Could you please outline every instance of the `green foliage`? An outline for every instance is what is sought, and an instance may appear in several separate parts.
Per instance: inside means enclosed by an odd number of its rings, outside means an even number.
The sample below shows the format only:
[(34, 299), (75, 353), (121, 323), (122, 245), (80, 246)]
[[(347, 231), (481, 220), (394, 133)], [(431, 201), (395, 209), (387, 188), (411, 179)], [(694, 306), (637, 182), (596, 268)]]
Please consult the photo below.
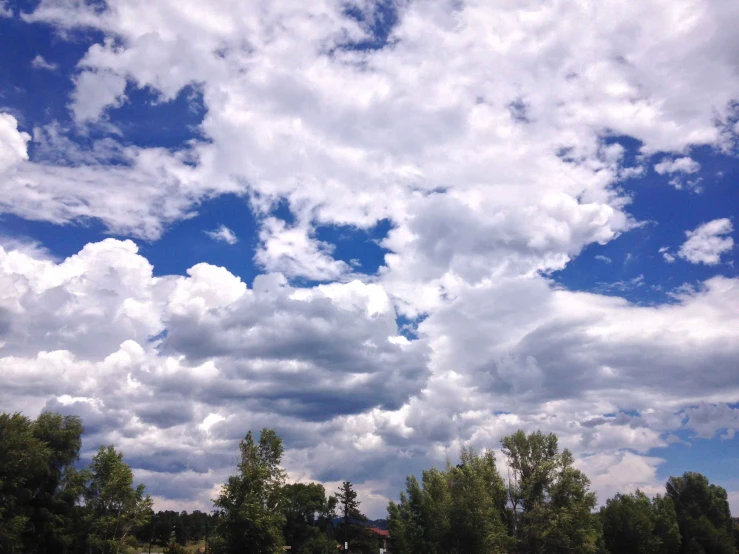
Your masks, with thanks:
[(78, 471), (72, 466), (79, 458), (83, 428), (79, 418), (43, 412), (35, 421), (18, 414), (0, 414), (0, 552), (31, 554), (62, 554), (124, 552), (126, 546), (136, 542), (131, 533), (145, 521), (152, 501), (143, 495), (143, 486), (132, 489), (132, 472), (112, 447), (100, 450), (89, 469)]
[(0, 414), (0, 504), (0, 551), (6, 552), (63, 553), (71, 551), (74, 544), (73, 518), (78, 510), (77, 503), (84, 480), (72, 465), (78, 458), (83, 428), (79, 418), (43, 412), (34, 422), (19, 414)]
[(181, 545), (176, 542), (177, 541), (172, 540), (163, 550), (163, 554), (188, 554), (187, 550)]
[(732, 554), (736, 552), (733, 534), (733, 527), (726, 490), (710, 483), (706, 477), (698, 473), (688, 472), (679, 477), (670, 477), (666, 485), (667, 497), (673, 501), (682, 540), (682, 553), (687, 554), (699, 553), (712, 554)]
[(327, 498), (323, 485), (316, 483), (303, 484), (303, 483), (285, 485), (283, 492), (283, 511), (285, 518), (283, 533), (286, 544), (291, 546), (291, 551), (300, 554), (320, 554), (328, 550), (335, 549), (335, 541), (331, 539), (337, 499), (332, 496)]
[(85, 509), (84, 521), (88, 530), (88, 544), (92, 551), (104, 554), (125, 551), (126, 547), (135, 544), (134, 531), (149, 520), (152, 501), (149, 495), (144, 496), (144, 485), (133, 486), (133, 474), (131, 468), (123, 462), (123, 456), (112, 446), (101, 447), (93, 458), (89, 471), (90, 479), (84, 491)]
[(610, 554), (680, 554), (681, 540), (674, 506), (671, 499), (658, 496), (652, 500), (639, 490), (632, 494), (618, 494), (613, 498), (608, 500), (605, 507), (601, 509), (600, 513), (605, 544)]
[(35, 493), (31, 503), (32, 514), (29, 520), (30, 531), (26, 543), (35, 553), (62, 553), (70, 551), (74, 546), (74, 520), (79, 514), (78, 500), (83, 491), (85, 474), (76, 470), (73, 465), (79, 458), (83, 428), (81, 420), (77, 417), (43, 412), (33, 423), (33, 435), (47, 446), (49, 455), (46, 470), (36, 480), (34, 487)]
[(283, 452), (282, 441), (273, 430), (264, 429), (261, 433), (259, 443), (255, 443), (251, 430), (240, 443), (241, 459), (238, 465), (238, 474), (231, 476), (223, 486), (220, 494), (214, 503), (219, 512), (219, 518), (217, 528), (217, 539), (214, 543), (214, 552), (227, 553), (243, 553), (247, 547), (253, 554), (273, 554), (281, 551), (284, 543), (282, 529), (285, 519), (282, 510), (283, 488), (285, 471), (279, 466)]
[(23, 536), (31, 516), (30, 503), (33, 497), (33, 485), (34, 477), (45, 473), (51, 449), (34, 435), (31, 420), (17, 413), (12, 415), (2, 413), (0, 417), (0, 551), (9, 553), (24, 552), (23, 543)]
[(589, 491), (590, 480), (573, 466), (574, 460), (568, 449), (559, 453), (557, 437), (553, 434), (545, 435), (539, 431), (527, 435), (521, 430), (502, 440), (503, 452), (506, 456), (510, 473), (509, 490), (509, 522), (515, 542), (514, 551), (534, 554), (567, 552), (594, 553), (598, 551), (598, 540), (599, 522), (592, 512), (597, 502), (595, 494)]
[(413, 477), (407, 477), (405, 492), (401, 493), (399, 505), (391, 502), (388, 509), (390, 532), (394, 553), (409, 554), (418, 552), (460, 554), (491, 554), (497, 552), (506, 552), (510, 543), (504, 521), (506, 494), (505, 485), (497, 470), (493, 453), (489, 451), (479, 456), (474, 450), (464, 448), (461, 454), (460, 464), (455, 467), (448, 464), (445, 471), (433, 470), (423, 472), (422, 485)]

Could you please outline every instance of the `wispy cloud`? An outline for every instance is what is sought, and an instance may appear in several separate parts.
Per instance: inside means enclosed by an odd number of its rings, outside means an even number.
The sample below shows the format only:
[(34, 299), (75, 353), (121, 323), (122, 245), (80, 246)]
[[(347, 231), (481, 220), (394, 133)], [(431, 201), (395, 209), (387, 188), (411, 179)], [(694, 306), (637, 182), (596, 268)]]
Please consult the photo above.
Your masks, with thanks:
[(44, 57), (39, 54), (32, 60), (31, 64), (33, 68), (54, 71), (58, 69), (58, 64), (46, 61)]
[(222, 225), (214, 230), (208, 231), (204, 231), (208, 236), (214, 240), (218, 241), (225, 242), (230, 245), (234, 245), (238, 242), (238, 238), (233, 231), (226, 226)]

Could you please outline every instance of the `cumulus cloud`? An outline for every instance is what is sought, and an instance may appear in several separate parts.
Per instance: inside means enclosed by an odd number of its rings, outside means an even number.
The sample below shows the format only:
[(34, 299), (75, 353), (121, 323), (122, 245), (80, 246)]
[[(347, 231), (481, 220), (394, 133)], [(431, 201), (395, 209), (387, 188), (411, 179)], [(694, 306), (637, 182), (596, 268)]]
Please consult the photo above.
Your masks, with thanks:
[[(560, 268), (590, 242), (607, 242), (630, 228), (625, 210), (628, 200), (615, 186), (619, 180), (639, 174), (644, 167), (624, 167), (624, 147), (602, 137), (627, 135), (642, 142), (642, 154), (683, 152), (696, 145), (721, 145), (725, 138), (715, 120), (726, 118), (739, 83), (729, 51), (737, 39), (730, 30), (739, 13), (732, 4), (705, 5), (683, 0), (671, 6), (655, 1), (620, 7), (596, 2), (573, 5), (514, 6), (501, 2), (396, 4), (397, 22), (389, 32), (390, 49), (340, 1), (287, 2), (265, 8), (261, 3), (224, 1), (206, 16), (197, 2), (171, 2), (155, 7), (133, 0), (113, 0), (102, 10), (67, 0), (44, 0), (26, 20), (43, 21), (65, 28), (94, 27), (111, 39), (91, 46), (81, 62), (71, 106), (78, 122), (92, 122), (126, 100), (126, 86), (148, 88), (166, 102), (195, 82), (202, 91), (206, 113), (200, 129), (213, 148), (197, 147), (195, 178), (186, 186), (172, 185), (169, 172), (144, 177), (169, 190), (163, 207), (140, 212), (160, 220), (128, 224), (149, 238), (174, 219), (188, 216), (200, 199), (227, 191), (250, 192), (257, 210), (268, 213), (278, 200), (288, 200), (302, 226), (295, 229), (263, 217), (263, 266), (306, 278), (334, 278), (347, 269), (331, 257), (331, 247), (313, 239), (315, 226), (337, 224), (367, 228), (386, 218), (393, 223), (395, 256), (388, 265), (387, 285), (409, 314), (426, 312), (456, 288), (510, 270), (504, 262), (490, 263), (491, 255), (514, 253), (511, 272), (549, 271)], [(416, 237), (437, 207), (448, 203), (450, 218), (471, 212), (465, 233), (494, 232), (485, 239), (458, 231), (454, 237)], [(36, 212), (57, 221), (85, 217), (81, 210), (59, 209), (57, 197), (46, 193), (58, 172), (45, 166), (46, 176), (34, 179)], [(406, 274), (419, 258), (431, 261), (435, 271), (421, 279)], [(118, 233), (120, 224), (103, 210), (97, 217)], [(689, 163), (671, 155), (661, 162), (689, 169)], [(540, 219), (543, 223), (528, 235), (523, 222)], [(460, 256), (450, 256), (451, 240), (459, 241)], [(372, 19), (372, 8), (359, 1), (356, 7)], [(27, 191), (16, 203), (22, 207), (30, 202)], [(90, 190), (80, 193), (79, 204), (86, 202)], [(85, 180), (86, 166), (73, 170)], [(161, 204), (149, 201), (138, 208)]]
[(713, 438), (717, 432), (722, 430), (725, 432), (722, 438), (727, 439), (732, 439), (739, 428), (739, 408), (733, 408), (724, 403), (716, 404), (710, 404), (703, 402), (697, 406), (688, 408), (685, 413), (688, 419), (687, 425), (690, 429), (694, 430), (698, 437), (703, 438)]
[[(258, 276), (251, 289), (225, 269), (203, 264), (192, 267), (186, 277), (153, 277), (151, 267), (131, 241), (107, 240), (87, 246), (78, 254), (58, 263), (22, 250), (0, 250), (0, 399), (8, 409), (38, 410), (43, 407), (85, 417), (88, 449), (103, 441), (116, 441), (139, 470), (164, 473), (227, 471), (236, 440), (245, 433), (244, 423), (277, 426), (295, 447), (319, 438), (306, 432), (343, 416), (375, 409), (397, 410), (423, 386), (427, 372), (427, 346), (400, 338), (390, 297), (377, 285), (354, 282), (310, 289), (293, 289), (280, 274)], [(215, 472), (208, 477), (207, 486), (214, 486)]]
[(238, 242), (238, 238), (233, 231), (226, 226), (222, 225), (215, 230), (207, 231), (206, 232), (207, 235), (214, 240), (224, 242), (230, 245), (234, 245)]
[(334, 260), (331, 255), (334, 245), (318, 240), (312, 236), (310, 229), (306, 224), (302, 223), (291, 226), (279, 219), (271, 217), (264, 221), (259, 235), (260, 243), (254, 259), (264, 268), (269, 271), (282, 273), (290, 277), (305, 277), (312, 280), (322, 281), (335, 280), (349, 271), (349, 266), (345, 262)]
[(122, 105), (127, 79), (112, 72), (104, 71), (84, 71), (77, 78), (75, 91), (72, 101), (71, 108), (78, 122), (82, 123), (98, 119), (106, 108)]
[(700, 164), (696, 161), (689, 157), (684, 157), (675, 159), (667, 158), (654, 166), (655, 171), (659, 174), (664, 174), (681, 173), (692, 174), (698, 172), (700, 169)]
[(27, 144), (31, 138), (29, 134), (18, 130), (18, 123), (15, 117), (6, 113), (0, 113), (0, 175), (16, 165), (20, 162), (28, 159)]
[[(739, 395), (734, 372), (737, 349), (739, 282), (725, 278), (712, 278), (700, 289), (677, 296), (675, 305), (639, 307), (618, 298), (552, 289), (545, 277), (511, 277), (465, 290), (419, 324), (417, 340), (400, 336), (392, 299), (381, 284), (355, 281), (302, 288), (291, 286), (281, 274), (260, 275), (250, 287), (225, 269), (200, 263), (183, 276), (153, 277), (153, 269), (132, 242), (109, 239), (90, 245), (63, 262), (21, 249), (0, 250), (0, 401), (10, 409), (50, 409), (84, 416), (87, 428), (86, 456), (100, 443), (115, 441), (157, 497), (206, 504), (214, 486), (230, 472), (236, 443), (248, 428), (274, 427), (287, 439), (286, 463), (293, 477), (335, 482), (347, 477), (363, 484), (378, 507), (401, 486), (404, 475), (455, 456), (461, 443), (497, 448), (501, 437), (519, 428), (555, 431), (579, 456), (603, 496), (616, 487), (657, 487), (654, 470), (661, 462), (648, 454), (651, 448), (667, 445), (667, 434), (686, 425), (701, 435), (737, 427), (726, 405)], [(711, 411), (727, 412), (719, 424)], [(336, 461), (351, 456), (351, 467)]]
[(694, 264), (702, 263), (708, 265), (715, 265), (720, 263), (722, 254), (730, 251), (734, 245), (733, 237), (727, 236), (733, 232), (733, 226), (731, 221), (728, 217), (711, 221), (701, 225), (694, 230), (685, 232), (687, 239), (679, 249), (678, 256)]

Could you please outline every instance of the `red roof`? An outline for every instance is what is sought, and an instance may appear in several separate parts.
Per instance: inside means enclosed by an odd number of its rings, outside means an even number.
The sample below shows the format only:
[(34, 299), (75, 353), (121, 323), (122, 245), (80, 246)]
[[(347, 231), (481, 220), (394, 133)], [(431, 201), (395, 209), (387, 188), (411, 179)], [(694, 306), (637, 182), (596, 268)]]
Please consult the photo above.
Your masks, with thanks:
[(372, 527), (370, 527), (369, 530), (383, 537), (389, 538), (389, 531), (387, 530), (382, 530), (378, 528)]

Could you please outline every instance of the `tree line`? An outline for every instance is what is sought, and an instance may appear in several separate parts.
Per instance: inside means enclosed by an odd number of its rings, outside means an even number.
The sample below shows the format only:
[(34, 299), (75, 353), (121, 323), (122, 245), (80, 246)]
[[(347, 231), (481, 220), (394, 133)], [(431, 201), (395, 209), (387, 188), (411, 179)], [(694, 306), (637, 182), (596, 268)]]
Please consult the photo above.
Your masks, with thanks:
[(345, 481), (335, 495), (328, 495), (321, 483), (287, 483), (285, 471), (280, 467), (283, 450), (282, 440), (272, 430), (264, 430), (256, 441), (250, 431), (240, 443), (241, 455), (236, 474), (230, 477), (215, 500), (213, 513), (162, 511), (154, 513), (151, 499), (142, 485), (134, 485), (133, 471), (113, 445), (101, 446), (87, 467), (78, 467), (83, 431), (81, 418), (44, 412), (34, 421), (20, 414), (0, 413), (0, 554), (125, 554), (148, 551), (153, 546), (170, 554), (186, 553), (185, 546), (200, 543), (207, 537), (207, 553), (276, 553), (286, 545), (299, 554), (321, 554), (337, 552), (339, 542), (350, 542), (354, 552), (379, 552), (379, 538), (368, 529), (352, 484)]
[(617, 494), (596, 511), (597, 500), (584, 473), (574, 467), (574, 458), (568, 450), (560, 451), (556, 435), (519, 431), (501, 441), (507, 474), (505, 478), (499, 473), (493, 451), (478, 453), (468, 447), (462, 450), (459, 464), (423, 471), (420, 483), (413, 475), (407, 478), (399, 503), (391, 502), (388, 509), (393, 554), (557, 554), (572, 553), (595, 554), (735, 554), (739, 545), (739, 524), (731, 518), (726, 491), (700, 474), (690, 472), (667, 480), (665, 492), (652, 498), (640, 491), (629, 494)]
[(668, 479), (664, 493), (651, 498), (642, 492), (615, 495), (596, 511), (597, 501), (587, 477), (574, 466), (574, 458), (568, 450), (560, 451), (555, 434), (517, 432), (501, 440), (506, 475), (500, 474), (494, 452), (462, 448), (459, 464), (423, 471), (420, 480), (410, 475), (398, 502), (389, 502), (387, 525), (391, 537), (388, 545), (370, 526), (383, 524), (369, 521), (361, 511), (358, 496), (351, 482), (346, 481), (330, 496), (321, 483), (288, 483), (282, 466), (283, 440), (272, 430), (264, 429), (257, 439), (250, 430), (241, 442), (237, 470), (222, 486), (212, 513), (163, 511), (155, 513), (143, 486), (134, 484), (133, 473), (114, 446), (101, 446), (87, 467), (78, 467), (83, 427), (80, 418), (44, 412), (34, 421), (20, 414), (1, 414), (0, 419), (0, 554), (125, 554), (148, 551), (149, 545), (164, 548), (164, 553), (181, 554), (186, 545), (201, 544), (207, 536), (207, 551), (214, 554), (276, 554), (289, 545), (297, 554), (323, 554), (341, 551), (346, 543), (350, 552), (370, 554), (387, 545), (391, 554), (548, 554), (571, 553), (616, 554), (736, 554), (739, 543), (739, 525), (731, 518), (726, 491), (695, 472)]

